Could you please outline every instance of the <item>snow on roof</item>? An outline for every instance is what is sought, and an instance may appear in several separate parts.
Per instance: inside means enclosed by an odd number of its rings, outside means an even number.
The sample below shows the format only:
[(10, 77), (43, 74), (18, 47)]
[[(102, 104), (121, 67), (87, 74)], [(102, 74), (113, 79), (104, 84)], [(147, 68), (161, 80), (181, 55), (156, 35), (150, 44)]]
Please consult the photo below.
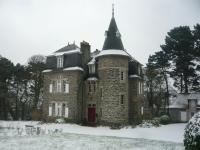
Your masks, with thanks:
[(94, 56), (88, 64), (89, 65), (95, 64), (95, 58)]
[(139, 78), (141, 77), (135, 74), (133, 75), (129, 75), (129, 78)]
[(96, 49), (95, 51), (91, 53), (91, 55), (92, 59), (89, 61), (88, 65), (90, 65), (95, 64), (96, 59), (95, 61), (97, 55), (101, 52), (100, 51)]
[(200, 104), (200, 93), (192, 93), (188, 94), (178, 94), (176, 98), (173, 103), (168, 107), (171, 108), (186, 108), (188, 104), (188, 100), (194, 99), (192, 100), (195, 100), (196, 99), (198, 104)]
[(99, 80), (95, 77), (90, 77), (86, 80), (92, 81), (96, 81)]
[(64, 68), (63, 71), (71, 71), (75, 70), (84, 71), (83, 68), (79, 67), (67, 67), (69, 68)]
[(41, 71), (44, 73), (51, 72), (53, 70), (50, 69), (45, 70)]
[(81, 52), (79, 48), (71, 50), (68, 51), (60, 52), (55, 52), (51, 55), (55, 56), (59, 56), (67, 54), (78, 53), (82, 54), (81, 53)]
[(126, 54), (128, 53), (122, 50), (108, 49), (110, 50), (102, 50), (96, 57), (104, 56), (109, 55), (118, 55), (130, 57), (128, 56), (130, 55)]
[(185, 105), (182, 105), (178, 104), (180, 105), (173, 104), (175, 105), (171, 105), (168, 107), (172, 109), (175, 108), (185, 108)]
[(143, 66), (139, 61), (138, 61), (131, 55), (125, 50), (125, 51), (129, 56), (131, 60), (130, 61), (136, 62)]

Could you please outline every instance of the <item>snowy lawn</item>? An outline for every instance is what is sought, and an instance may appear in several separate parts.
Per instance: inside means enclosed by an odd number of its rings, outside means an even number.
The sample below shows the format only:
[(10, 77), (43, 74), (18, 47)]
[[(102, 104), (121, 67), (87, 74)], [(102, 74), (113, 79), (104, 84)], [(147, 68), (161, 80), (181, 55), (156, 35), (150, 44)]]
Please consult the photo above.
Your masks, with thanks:
[[(24, 122), (0, 121), (0, 149), (11, 150), (26, 150), (24, 149), (34, 150), (38, 149), (45, 150), (62, 150), (66, 149), (85, 150), (100, 150), (105, 149), (128, 150), (132, 149), (137, 150), (182, 150), (184, 149), (182, 142), (183, 142), (183, 136), (185, 124), (172, 124), (163, 126), (156, 128), (139, 128), (141, 127), (133, 128), (129, 127), (118, 130), (112, 130), (107, 127), (85, 127), (74, 124), (39, 124), (39, 122)], [(32, 125), (35, 127), (40, 127), (41, 130), (39, 135), (34, 134), (28, 135), (25, 128), (25, 125)], [(5, 129), (4, 127), (8, 128), (10, 129)]]

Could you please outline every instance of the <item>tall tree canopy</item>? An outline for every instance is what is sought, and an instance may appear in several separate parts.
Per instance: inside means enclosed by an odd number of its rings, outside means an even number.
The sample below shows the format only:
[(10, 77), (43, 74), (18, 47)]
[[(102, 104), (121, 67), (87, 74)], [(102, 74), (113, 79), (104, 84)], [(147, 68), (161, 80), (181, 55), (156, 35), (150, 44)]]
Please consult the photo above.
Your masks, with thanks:
[(170, 64), (171, 62), (172, 69), (170, 72), (171, 77), (175, 80), (174, 85), (179, 88), (181, 93), (188, 93), (192, 88), (194, 86), (193, 83), (194, 80), (197, 76), (195, 69), (196, 69), (196, 65), (194, 61), (196, 55), (194, 34), (193, 33), (188, 26), (181, 26), (173, 29), (167, 34), (164, 45), (161, 45), (162, 50), (166, 53), (166, 56), (168, 56)]
[(42, 72), (45, 68), (45, 60), (46, 60), (44, 56), (40, 55), (33, 55), (28, 61), (28, 67), (29, 71), (31, 74), (31, 81), (32, 79), (31, 87), (31, 91), (33, 94), (33, 107), (36, 108), (38, 103), (41, 98), (40, 99), (41, 95), (41, 91), (43, 86), (43, 76)]
[(0, 118), (3, 119), (7, 119), (8, 117), (9, 106), (7, 98), (8, 94), (8, 90), (10, 83), (11, 78), (12, 80), (13, 70), (13, 63), (9, 60), (8, 59), (1, 56), (0, 57)]

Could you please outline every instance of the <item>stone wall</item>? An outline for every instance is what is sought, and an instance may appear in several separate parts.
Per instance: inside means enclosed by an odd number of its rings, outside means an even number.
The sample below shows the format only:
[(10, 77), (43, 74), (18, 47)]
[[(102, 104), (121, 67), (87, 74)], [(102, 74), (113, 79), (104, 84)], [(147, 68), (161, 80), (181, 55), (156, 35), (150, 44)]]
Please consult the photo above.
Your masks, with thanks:
[(129, 120), (130, 124), (136, 124), (140, 122), (142, 118), (141, 109), (142, 105), (143, 107), (143, 111), (144, 113), (144, 109), (145, 109), (143, 104), (144, 96), (143, 98), (143, 93), (139, 93), (138, 84), (140, 82), (141, 82), (143, 81), (139, 78), (130, 78), (129, 81)]
[(96, 123), (100, 122), (99, 121), (100, 109), (100, 103), (99, 99), (100, 95), (99, 83), (98, 79), (97, 81), (91, 81), (96, 83), (95, 90), (96, 91), (92, 90), (93, 91), (89, 92), (89, 82), (92, 82), (87, 80), (85, 82), (85, 87), (84, 92), (85, 90), (85, 97), (84, 95), (85, 100), (83, 101), (85, 101), (84, 110), (84, 117), (87, 121), (88, 117), (88, 106), (91, 105), (95, 105), (96, 111)]
[[(128, 58), (123, 56), (104, 56), (98, 58), (98, 65), (99, 85), (99, 89), (102, 89), (102, 96), (101, 94), (99, 98), (100, 100), (100, 113), (101, 111), (99, 118), (101, 124), (127, 124), (128, 122)], [(120, 73), (124, 71), (124, 80), (120, 80)], [(121, 104), (121, 95), (124, 95), (123, 100), (123, 104)]]
[[(83, 109), (82, 106), (83, 97), (82, 92), (82, 72), (77, 70), (78, 71), (64, 71), (60, 70), (62, 71), (57, 71), (46, 73), (44, 73), (44, 98), (43, 111), (44, 119), (48, 119), (48, 108), (50, 103), (53, 102), (62, 102), (66, 103), (69, 110), (69, 115), (67, 119), (73, 122), (80, 122), (82, 118), (81, 119), (82, 109)], [(53, 93), (55, 92), (50, 93), (49, 90), (49, 86), (52, 81), (53, 80), (57, 80), (58, 76), (62, 76), (63, 79), (66, 79), (69, 84), (69, 93), (63, 93), (65, 92), (57, 93)]]

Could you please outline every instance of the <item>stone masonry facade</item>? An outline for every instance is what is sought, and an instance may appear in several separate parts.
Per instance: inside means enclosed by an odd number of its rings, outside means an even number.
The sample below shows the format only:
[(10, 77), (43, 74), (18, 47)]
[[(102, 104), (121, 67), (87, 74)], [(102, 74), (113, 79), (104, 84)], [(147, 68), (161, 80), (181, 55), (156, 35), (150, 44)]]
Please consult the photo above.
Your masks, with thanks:
[(67, 122), (84, 123), (89, 125), (104, 124), (102, 125), (123, 124), (136, 124), (142, 117), (144, 108), (143, 103), (143, 80), (142, 65), (129, 54), (124, 48), (121, 40), (121, 36), (117, 27), (113, 12), (113, 15), (108, 29), (103, 47), (101, 51), (97, 50), (91, 53), (89, 43), (84, 41), (80, 43), (80, 48), (74, 43), (66, 46), (56, 51), (52, 54), (48, 56), (46, 61), (47, 69), (43, 71), (44, 77), (44, 93), (43, 114), (43, 118), (49, 122), (58, 118), (65, 118)]

